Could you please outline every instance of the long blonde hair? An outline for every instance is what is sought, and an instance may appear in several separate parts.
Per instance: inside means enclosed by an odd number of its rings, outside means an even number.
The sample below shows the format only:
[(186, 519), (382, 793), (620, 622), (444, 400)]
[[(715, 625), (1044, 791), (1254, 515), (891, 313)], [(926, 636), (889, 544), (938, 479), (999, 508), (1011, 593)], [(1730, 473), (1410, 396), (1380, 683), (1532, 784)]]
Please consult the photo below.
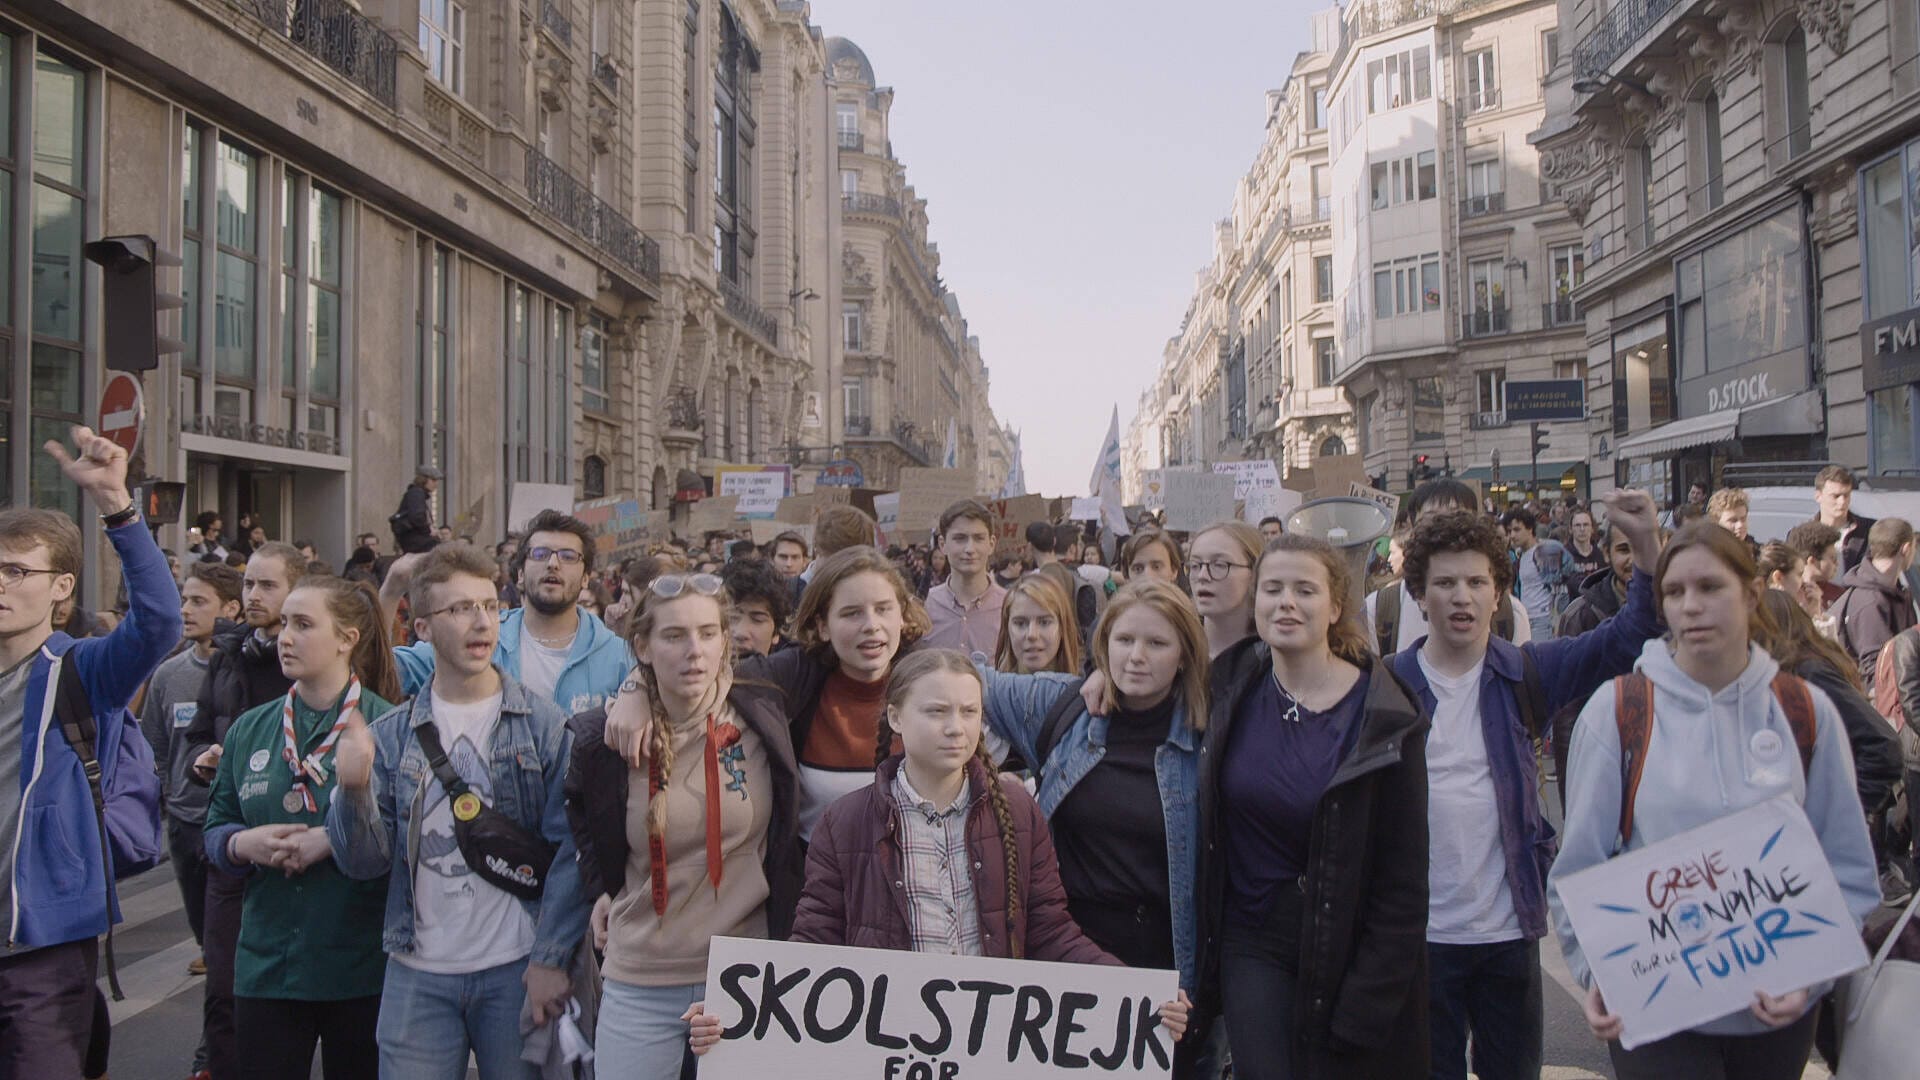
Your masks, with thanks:
[(1181, 646), (1181, 666), (1175, 689), (1179, 692), (1185, 707), (1187, 725), (1194, 731), (1204, 731), (1207, 722), (1210, 655), (1203, 625), (1190, 597), (1173, 585), (1150, 579), (1144, 579), (1124, 586), (1116, 593), (1096, 626), (1093, 641), (1094, 664), (1108, 682), (1105, 706), (1109, 712), (1118, 705), (1114, 674), (1110, 660), (1109, 638), (1116, 621), (1134, 607), (1144, 607), (1163, 617), (1173, 628)]
[(1060, 642), (1047, 666), (1039, 670), (1079, 675), (1081, 662), (1080, 645), (1076, 619), (1069, 599), (1057, 583), (1044, 573), (1025, 575), (1008, 587), (1001, 611), (999, 637), (994, 658), (995, 669), (1004, 672), (1018, 672), (1019, 665), (1009, 628), (1013, 602), (1016, 597), (1027, 597), (1055, 618), (1060, 628)]
[[(650, 663), (636, 663), (636, 677), (646, 695), (653, 722), (649, 728), (647, 753), (651, 780), (656, 769), (659, 792), (649, 796), (647, 823), (649, 835), (664, 838), (666, 831), (666, 793), (672, 779), (675, 761), (672, 718), (666, 709), (658, 687), (658, 680)], [(639, 604), (628, 618), (628, 643), (637, 659), (656, 626), (660, 608), (690, 599), (709, 600), (716, 605), (724, 631), (732, 601), (724, 588), (711, 597), (683, 586), (683, 591), (669, 598), (660, 597), (650, 586), (640, 591)], [(732, 677), (732, 648), (723, 647), (716, 685), (726, 684)]]

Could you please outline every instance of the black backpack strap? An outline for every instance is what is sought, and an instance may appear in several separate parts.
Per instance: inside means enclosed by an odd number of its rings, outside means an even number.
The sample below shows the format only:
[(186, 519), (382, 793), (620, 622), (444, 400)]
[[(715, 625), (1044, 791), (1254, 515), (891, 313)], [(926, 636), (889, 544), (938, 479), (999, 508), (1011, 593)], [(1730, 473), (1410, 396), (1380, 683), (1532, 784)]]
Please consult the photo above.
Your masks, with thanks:
[[(114, 874), (106, 822), (102, 769), (97, 750), (98, 730), (93, 715), (90, 700), (76, 665), (69, 663), (69, 654), (56, 659), (55, 685), (50, 689), (54, 696), (54, 716), (66, 741), (79, 759), (92, 796), (101, 851), (101, 861), (106, 889), (113, 890)], [(110, 917), (104, 947), (109, 985), (114, 1001), (126, 999), (118, 981), (113, 939), (113, 924)]]
[(414, 734), (427, 758), (430, 769), (451, 798), (466, 793), (468, 786), (451, 765), (438, 734), (436, 725), (430, 721), (414, 726)]
[(1036, 776), (1040, 774), (1065, 731), (1070, 719), (1082, 705), (1081, 694), (1085, 679), (1075, 679), (1053, 703), (1043, 723), (1036, 746), (1038, 761), (1030, 763)]

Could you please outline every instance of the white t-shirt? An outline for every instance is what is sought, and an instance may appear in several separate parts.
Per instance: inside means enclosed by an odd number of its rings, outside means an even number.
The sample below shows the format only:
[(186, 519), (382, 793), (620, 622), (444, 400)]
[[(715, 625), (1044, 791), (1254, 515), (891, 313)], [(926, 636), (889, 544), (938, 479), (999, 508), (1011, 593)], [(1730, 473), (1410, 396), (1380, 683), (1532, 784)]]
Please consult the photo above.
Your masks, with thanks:
[(565, 647), (555, 648), (541, 645), (523, 630), (520, 645), (520, 681), (532, 697), (553, 701), (558, 680), (564, 668), (571, 649), (571, 642)]
[(1513, 940), (1523, 936), (1507, 881), (1498, 820), (1499, 814), (1480, 712), (1480, 690), (1484, 661), (1458, 677), (1448, 677), (1430, 666), (1423, 650), (1418, 659), (1437, 701), (1426, 750), (1429, 792), (1430, 882), (1428, 941), (1446, 944), (1478, 944)]
[[(525, 958), (534, 948), (535, 927), (522, 902), (471, 872), (455, 840), (451, 803), (442, 784), (429, 774), (420, 800), (417, 869), (414, 885), (414, 947), (411, 953), (394, 955), (394, 959), (412, 968), (435, 974), (468, 974)], [(433, 716), (449, 761), (468, 786), (490, 804), (494, 801), (488, 764), (491, 740), (502, 703), (501, 693), (472, 704), (448, 704), (435, 693), (430, 700)]]
[[(1430, 623), (1412, 595), (1406, 583), (1402, 581), (1395, 586), (1401, 590), (1400, 606), (1394, 651), (1407, 650), (1430, 632)], [(1529, 619), (1515, 618), (1512, 644), (1526, 644), (1533, 639)], [(1365, 602), (1367, 622), (1370, 634), (1375, 625), (1377, 591), (1368, 595)]]
[(1539, 547), (1535, 546), (1522, 553), (1518, 560), (1518, 576), (1520, 591), (1520, 599), (1530, 618), (1537, 619), (1549, 616), (1552, 610), (1552, 591), (1545, 584), (1537, 562)]

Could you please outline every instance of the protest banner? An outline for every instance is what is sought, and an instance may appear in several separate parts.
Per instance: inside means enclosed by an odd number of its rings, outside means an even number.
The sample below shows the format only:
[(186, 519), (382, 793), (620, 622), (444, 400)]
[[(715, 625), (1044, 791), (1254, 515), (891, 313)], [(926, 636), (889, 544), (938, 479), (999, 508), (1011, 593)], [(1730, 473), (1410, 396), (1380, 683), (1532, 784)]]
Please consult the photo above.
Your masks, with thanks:
[(708, 497), (690, 506), (687, 527), (690, 539), (698, 540), (708, 532), (731, 531), (737, 527), (739, 495)]
[(1165, 470), (1147, 470), (1142, 473), (1142, 500), (1140, 504), (1143, 508), (1156, 511), (1165, 508)]
[(609, 567), (620, 559), (641, 553), (649, 539), (645, 514), (638, 500), (618, 496), (575, 503), (572, 514), (588, 526), (593, 536), (596, 565)]
[(777, 514), (780, 502), (788, 495), (791, 487), (791, 467), (786, 465), (723, 465), (715, 468), (716, 495), (739, 495), (738, 514), (750, 518), (773, 519)]
[(898, 526), (901, 536), (912, 538), (908, 542), (920, 542), (937, 527), (940, 514), (953, 503), (975, 497), (976, 474), (967, 470), (908, 467), (902, 469)]
[(1023, 554), (1030, 550), (1025, 538), (1025, 530), (1029, 524), (1051, 520), (1052, 501), (1043, 496), (1028, 495), (1009, 499), (989, 500), (984, 503), (994, 517), (995, 555), (1004, 553)]
[[(1777, 996), (1847, 974), (1869, 962), (1858, 929), (1804, 812), (1790, 796), (1781, 796), (1566, 877), (1557, 887), (1583, 952), (1610, 1011), (1624, 1020), (1623, 1046), (1629, 1049), (1747, 1008), (1757, 989)], [(1787, 768), (1797, 768), (1792, 740), (1766, 730), (1754, 738), (1756, 754), (1763, 736), (1771, 736), (1772, 757)]]
[(877, 529), (877, 545), (883, 550), (896, 542), (899, 530), (899, 513), (901, 498), (900, 493), (886, 493), (873, 496), (872, 503)]
[(1235, 482), (1233, 476), (1208, 473), (1178, 473), (1169, 477), (1165, 490), (1165, 527), (1172, 530), (1195, 531), (1215, 522), (1234, 518)]
[(1348, 494), (1353, 497), (1368, 499), (1380, 503), (1389, 514), (1392, 520), (1398, 521), (1400, 498), (1398, 494), (1384, 491), (1365, 483), (1355, 482), (1350, 484)]
[(1169, 1077), (1174, 1040), (1159, 1024), (1158, 1009), (1177, 995), (1177, 973), (1170, 971), (815, 945), (717, 936), (711, 943), (704, 1008), (724, 1025), (720, 1041), (700, 1059), (699, 1080), (1063, 1080), (1091, 1076)]
[(574, 494), (572, 485), (516, 482), (510, 491), (507, 531), (515, 534), (524, 533), (529, 520), (542, 511), (551, 509), (570, 514), (574, 505)]

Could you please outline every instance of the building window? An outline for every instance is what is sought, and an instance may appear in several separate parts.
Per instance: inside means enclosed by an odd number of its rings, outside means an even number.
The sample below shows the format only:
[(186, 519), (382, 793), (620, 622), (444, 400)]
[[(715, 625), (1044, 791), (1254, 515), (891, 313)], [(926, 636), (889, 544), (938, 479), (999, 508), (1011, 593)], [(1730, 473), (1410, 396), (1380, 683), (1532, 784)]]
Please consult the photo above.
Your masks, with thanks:
[(1410, 386), (1412, 406), (1410, 410), (1411, 439), (1415, 443), (1429, 443), (1444, 442), (1446, 438), (1444, 419), (1444, 394), (1443, 381), (1440, 376), (1428, 376), (1413, 379)]
[[(66, 443), (69, 426), (83, 421), (83, 261), (80, 253), (86, 226), (87, 75), (82, 70), (42, 51), (34, 59), (29, 145), (15, 149), (9, 124), (0, 131), (9, 136), (0, 147), (0, 160), (31, 161), (31, 265), (29, 281), (31, 356), (25, 389), (30, 402), (28, 437), (21, 449), (26, 454), (30, 504), (80, 517), (79, 493), (52, 458), (36, 449), (50, 438)], [(18, 372), (10, 361), (17, 349), (8, 333), (6, 363), (0, 363), (0, 382), (9, 401), (19, 402)], [(12, 39), (0, 36), (9, 49), (0, 58), (0, 70), (7, 70), (13, 61)], [(12, 81), (10, 77), (0, 100), (13, 117)], [(7, 245), (3, 262), (16, 260), (11, 245)], [(9, 437), (7, 449), (21, 444)], [(10, 214), (10, 199), (0, 204)]]
[(1543, 31), (1541, 37), (1541, 53), (1542, 65), (1541, 74), (1543, 79), (1558, 66), (1560, 55), (1560, 40), (1558, 28)]
[(1613, 430), (1616, 436), (1668, 422), (1674, 418), (1675, 381), (1670, 358), (1670, 334), (1668, 318), (1664, 313), (1613, 335)]
[(1795, 159), (1804, 154), (1810, 147), (1810, 84), (1805, 31), (1795, 21), (1786, 34), (1767, 48), (1765, 79), (1767, 92), (1769, 159), (1778, 162)]
[(1467, 53), (1465, 57), (1466, 71), (1465, 83), (1466, 87), (1465, 109), (1470, 113), (1495, 108), (1500, 104), (1493, 49), (1483, 49)]
[(1497, 212), (1504, 210), (1504, 196), (1501, 164), (1498, 158), (1469, 162), (1466, 168), (1467, 193), (1463, 206), (1463, 215), (1468, 217)]
[(0, 448), (0, 499), (0, 503), (11, 505), (13, 501), (11, 402), (17, 397), (13, 365), (14, 345), (12, 300), (12, 268), (14, 260), (12, 217), (13, 185), (17, 161), (14, 139), (13, 115), (15, 102), (13, 64), (15, 39), (0, 29)]
[(213, 302), (215, 373), (221, 381), (252, 385), (256, 376), (255, 316), (259, 273), (259, 219), (260, 158), (222, 137), (215, 148), (216, 239), (217, 249)]
[(1643, 134), (1639, 140), (1629, 146), (1625, 159), (1626, 230), (1629, 242), (1644, 250), (1654, 244), (1654, 229), (1653, 210), (1657, 203), (1655, 181), (1653, 148), (1650, 141), (1650, 134)]
[(1476, 390), (1476, 411), (1480, 413), (1503, 413), (1505, 404), (1504, 392), (1506, 381), (1506, 369), (1502, 367), (1480, 369), (1476, 374), (1475, 382)]
[(571, 308), (510, 280), (505, 285), (506, 372), (505, 429), (505, 456), (508, 482), (567, 483), (571, 458), (570, 400), (573, 382), (571, 367)]
[(1290, 328), (1294, 321), (1293, 292), (1291, 271), (1283, 272), (1280, 290), (1280, 297), (1282, 325)]
[(714, 93), (715, 182), (714, 263), (716, 272), (751, 296), (752, 264), (752, 188), (754, 173), (755, 122), (753, 115), (754, 82), (760, 66), (758, 54), (742, 32), (731, 10), (723, 5), (720, 12), (721, 36), (715, 68)]
[(864, 379), (857, 377), (845, 377), (843, 381), (843, 405), (847, 435), (871, 435), (872, 431)]
[(853, 302), (843, 303), (842, 317), (843, 321), (843, 348), (850, 352), (860, 352), (865, 350), (864, 337), (864, 309), (861, 304)]
[(1688, 148), (1689, 152), (1690, 211), (1703, 213), (1719, 207), (1724, 200), (1722, 125), (1720, 101), (1716, 92), (1709, 91), (1689, 102)]
[(451, 335), (453, 258), (449, 248), (423, 238), (417, 248), (419, 275), (416, 315), (419, 337), (416, 380), (418, 400), (414, 454), (417, 465), (433, 465), (446, 471), (448, 465), (447, 444)]
[(1551, 326), (1567, 325), (1580, 317), (1571, 293), (1584, 282), (1585, 248), (1578, 243), (1552, 247), (1549, 252), (1549, 261), (1553, 290), (1552, 298), (1549, 304), (1547, 324)]
[(860, 174), (858, 170), (841, 170), (840, 177), (843, 197), (851, 197), (859, 194), (860, 180)]
[(1437, 311), (1441, 304), (1438, 252), (1374, 264), (1375, 315), (1378, 319)]
[(532, 480), (532, 432), (535, 414), (532, 403), (536, 388), (532, 375), (532, 360), (535, 335), (532, 323), (535, 318), (533, 294), (525, 287), (509, 282), (506, 286), (505, 341), (506, 363), (506, 471), (509, 482), (527, 482)]
[(1316, 384), (1320, 387), (1329, 387), (1334, 386), (1337, 356), (1335, 341), (1331, 338), (1315, 338), (1313, 342)]
[(1750, 401), (1724, 402), (1705, 400), (1707, 391), (1694, 389), (1710, 382), (1716, 389), (1729, 381), (1725, 372), (1765, 370), (1773, 377), (1767, 384), (1771, 396), (1783, 396), (1807, 380), (1807, 299), (1800, 210), (1793, 206), (1735, 234), (1676, 261), (1675, 305), (1678, 313), (1679, 362), (1677, 376), (1684, 407), (1681, 414), (1691, 416)]
[(1468, 277), (1472, 324), (1470, 333), (1489, 333), (1504, 330), (1507, 301), (1505, 294), (1506, 273), (1503, 257), (1494, 257), (1474, 260), (1468, 263)]
[(859, 133), (859, 118), (858, 105), (851, 103), (838, 103), (836, 107), (836, 125), (842, 148), (855, 148), (849, 145)]
[(426, 62), (428, 75), (456, 95), (464, 94), (464, 7), (451, 0), (420, 0), (418, 30), (418, 45)]
[(606, 351), (606, 318), (599, 311), (591, 311), (581, 335), (581, 375), (583, 408), (602, 412), (611, 411), (610, 384)]
[(700, 17), (699, 0), (687, 0), (683, 20), (683, 69), (686, 74), (683, 80), (683, 180), (684, 222), (687, 233), (696, 233), (700, 134), (695, 91), (699, 69), (698, 32)]
[(1324, 86), (1316, 86), (1311, 91), (1309, 99), (1310, 103), (1309, 128), (1313, 130), (1320, 130), (1326, 128), (1326, 99), (1327, 91)]
[(588, 455), (582, 462), (582, 498), (587, 499), (597, 499), (606, 497), (606, 461), (597, 455)]
[[(181, 335), (183, 346), (181, 365), (183, 376), (182, 400), (194, 402), (194, 407), (182, 411), (187, 415), (198, 414), (197, 374), (202, 368), (199, 308), (201, 294), (200, 273), (203, 232), (201, 208), (201, 183), (204, 140), (202, 128), (188, 122), (185, 128), (182, 150), (182, 221), (183, 225), (181, 293), (186, 302), (182, 310)], [(0, 209), (5, 206), (5, 195), (0, 193)], [(0, 266), (0, 281), (4, 281), (4, 268)], [(0, 221), (0, 230), (4, 230), (6, 222)], [(0, 297), (0, 306), (7, 301)]]
[(338, 417), (343, 394), (342, 376), (344, 317), (343, 247), (345, 231), (343, 198), (308, 179), (303, 179), (305, 213), (302, 217), (299, 250), (304, 253), (306, 282), (306, 317), (304, 341), (306, 360), (306, 431), (336, 439), (341, 435)]
[(1373, 209), (1378, 210), (1406, 203), (1431, 200), (1437, 196), (1437, 183), (1434, 151), (1421, 151), (1414, 155), (1371, 164), (1371, 204)]
[(1314, 257), (1315, 283), (1314, 302), (1319, 303), (1327, 303), (1333, 300), (1333, 280), (1332, 257), (1328, 255)]
[(1318, 452), (1318, 457), (1335, 457), (1345, 455), (1347, 451), (1343, 440), (1337, 436), (1329, 436), (1320, 445)]
[(1916, 143), (1869, 166), (1862, 174), (1860, 229), (1864, 244), (1865, 287), (1868, 317), (1878, 319), (1920, 304), (1920, 282), (1909, 267), (1920, 266), (1920, 198), (1908, 203), (1909, 184), (1920, 184), (1920, 143)]
[(1392, 54), (1370, 61), (1368, 65), (1368, 114), (1374, 114), (1429, 99), (1431, 95), (1431, 66), (1429, 48), (1423, 47)]

